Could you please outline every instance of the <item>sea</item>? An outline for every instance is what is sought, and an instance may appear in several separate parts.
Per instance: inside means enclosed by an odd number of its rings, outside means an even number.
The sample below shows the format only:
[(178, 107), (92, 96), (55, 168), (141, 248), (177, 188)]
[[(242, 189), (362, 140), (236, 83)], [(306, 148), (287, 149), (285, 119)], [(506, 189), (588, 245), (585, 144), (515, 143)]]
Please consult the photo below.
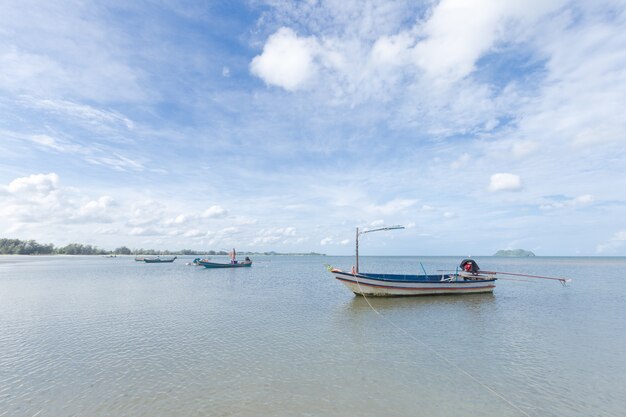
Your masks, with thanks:
[[(585, 257), (475, 258), (481, 269), (573, 279), (566, 287), (555, 281), (509, 276), (512, 280), (498, 280), (494, 293), (392, 298), (366, 298), (354, 295), (327, 271), (327, 265), (347, 270), (355, 263), (352, 257), (310, 256), (252, 256), (252, 268), (210, 269), (186, 264), (194, 257), (180, 257), (172, 264), (145, 264), (130, 257), (64, 256), (1, 256), (0, 261), (0, 416), (136, 416), (505, 416), (626, 416), (626, 298), (624, 289), (626, 258)], [(360, 257), (360, 271), (416, 274), (456, 268), (463, 257)], [(212, 259), (227, 262), (225, 256)]]

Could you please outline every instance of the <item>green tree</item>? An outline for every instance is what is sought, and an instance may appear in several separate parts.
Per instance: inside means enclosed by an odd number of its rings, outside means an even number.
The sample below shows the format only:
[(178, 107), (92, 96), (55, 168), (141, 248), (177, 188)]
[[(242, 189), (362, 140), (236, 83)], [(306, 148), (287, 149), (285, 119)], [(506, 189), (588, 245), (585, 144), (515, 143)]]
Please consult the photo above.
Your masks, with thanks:
[(132, 254), (131, 250), (128, 248), (124, 246), (117, 248), (114, 251), (115, 254), (125, 255), (129, 255)]

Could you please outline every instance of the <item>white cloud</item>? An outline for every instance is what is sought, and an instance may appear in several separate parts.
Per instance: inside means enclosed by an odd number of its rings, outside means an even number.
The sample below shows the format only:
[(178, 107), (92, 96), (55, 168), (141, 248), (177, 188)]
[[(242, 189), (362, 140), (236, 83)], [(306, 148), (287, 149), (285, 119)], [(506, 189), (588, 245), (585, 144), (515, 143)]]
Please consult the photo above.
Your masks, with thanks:
[(74, 213), (70, 213), (70, 217), (69, 220), (74, 221), (84, 222), (107, 223), (112, 221), (110, 214), (111, 208), (115, 203), (111, 196), (102, 196), (95, 200), (91, 200), (83, 205)]
[(531, 26), (539, 18), (560, 7), (563, 1), (515, 0), (510, 1), (488, 0), (442, 0), (434, 8), (428, 20), (420, 29), (425, 38), (416, 44), (413, 51), (415, 61), (419, 67), (423, 69), (429, 77), (447, 81), (455, 81), (466, 76), (474, 71), (477, 60), (488, 51), (500, 40), (509, 40), (511, 36), (518, 35), (517, 26), (521, 24), (526, 27)]
[(52, 150), (61, 153), (72, 154), (91, 164), (106, 167), (120, 172), (137, 171), (141, 171), (145, 170), (144, 163), (138, 159), (133, 159), (124, 155), (119, 152), (104, 148), (94, 143), (88, 145), (84, 145), (74, 142), (69, 138), (64, 138), (54, 137), (47, 134), (36, 134), (16, 132), (0, 129), (0, 134), (15, 140), (37, 145), (47, 151)]
[[(621, 115), (626, 107), (626, 97), (621, 89), (614, 87), (626, 83), (623, 56), (614, 52), (623, 49), (624, 40), (624, 8), (604, 2), (579, 4), (571, 8), (579, 12), (578, 17), (571, 12), (562, 14), (549, 25), (533, 35), (533, 44), (548, 60), (545, 67), (547, 75), (538, 96), (518, 110), (522, 116), (518, 134), (541, 141), (542, 152), (557, 152), (565, 158), (584, 149), (604, 149), (608, 152), (624, 140), (625, 120)], [(601, 13), (610, 13), (612, 17), (605, 19), (599, 18)]]
[(31, 135), (30, 138), (31, 141), (39, 145), (53, 149), (59, 151), (63, 151), (64, 147), (59, 144), (55, 139), (47, 135), (39, 134), (35, 135)]
[(140, 80), (142, 71), (131, 58), (131, 51), (125, 49), (128, 44), (122, 31), (112, 29), (108, 21), (102, 18), (98, 5), (88, 2), (57, 1), (43, 3), (26, 0), (18, 2), (4, 2), (0, 16), (0, 24), (7, 46), (0, 54), (0, 90), (9, 91), (15, 94), (26, 94), (44, 97), (69, 97), (94, 100), (131, 101), (145, 98), (148, 94), (142, 89)]
[(586, 147), (592, 145), (600, 145), (604, 143), (618, 141), (624, 138), (623, 131), (617, 129), (613, 122), (607, 126), (586, 128), (581, 132), (576, 135), (573, 142), (575, 146)]
[(121, 124), (129, 130), (134, 129), (134, 123), (127, 117), (115, 111), (98, 109), (94, 107), (65, 100), (37, 99), (27, 97), (23, 97), (23, 102), (28, 106), (67, 116), (78, 119), (93, 125), (112, 124)]
[(118, 153), (113, 153), (106, 156), (90, 156), (85, 158), (85, 160), (93, 164), (107, 167), (121, 172), (130, 171), (141, 171), (145, 170), (145, 166), (141, 161), (132, 159)]
[(230, 235), (237, 234), (240, 232), (240, 228), (233, 226), (228, 226), (216, 232), (216, 236), (221, 237)]
[(22, 194), (25, 196), (47, 194), (57, 189), (59, 184), (59, 176), (55, 173), (50, 173), (48, 174), (33, 174), (27, 177), (18, 178), (12, 181), (5, 189), (7, 191), (12, 194)]
[(565, 199), (561, 201), (556, 201), (540, 205), (540, 209), (545, 210), (551, 210), (560, 209), (568, 207), (575, 207), (586, 206), (590, 204), (594, 201), (594, 197), (589, 194), (585, 194), (569, 199)]
[(320, 240), (320, 246), (328, 246), (332, 245), (339, 246), (345, 246), (349, 244), (350, 244), (351, 240), (349, 239), (343, 239), (339, 240), (335, 237), (327, 236)]
[(283, 229), (282, 230), (282, 234), (285, 236), (295, 236), (296, 234), (296, 229), (293, 227), (287, 227)]
[(379, 213), (385, 215), (394, 215), (404, 211), (409, 208), (413, 206), (416, 202), (416, 200), (408, 199), (394, 199), (382, 205), (369, 206), (369, 208), (372, 212)]
[(622, 247), (626, 244), (626, 230), (619, 230), (606, 242), (597, 246), (596, 249), (597, 252), (603, 254), (609, 253), (613, 253)]
[[(350, 96), (350, 102), (363, 98), (379, 100), (389, 96), (389, 88), (407, 90), (403, 80), (435, 92), (443, 85), (458, 81), (473, 72), (477, 61), (499, 42), (524, 41), (525, 29), (530, 28), (540, 19), (557, 9), (563, 4), (562, 0), (547, 1), (443, 0), (432, 4), (423, 17), (423, 9), (409, 3), (399, 2), (378, 7), (370, 3), (365, 6), (362, 2), (340, 3), (328, 2), (312, 7), (273, 3), (278, 16), (290, 14), (295, 24), (308, 28), (316, 35), (299, 38), (293, 29), (284, 26), (268, 38), (262, 54), (254, 58), (251, 64), (252, 73), (268, 82), (294, 92), (314, 77), (325, 77), (317, 85), (323, 89), (332, 89), (331, 95), (336, 99), (342, 96)], [(488, 117), (480, 121), (486, 131), (498, 126), (498, 118)], [(457, 85), (454, 91), (457, 96), (464, 94)], [(406, 27), (406, 23), (413, 16), (413, 26)], [(428, 96), (428, 91), (420, 91), (422, 99)]]
[(260, 245), (265, 244), (272, 244), (277, 242), (281, 240), (282, 236), (261, 236), (253, 239), (251, 243), (252, 246)]
[(252, 61), (250, 67), (253, 74), (263, 79), (266, 83), (278, 86), (291, 91), (301, 88), (307, 81), (311, 79), (316, 71), (315, 56), (318, 46), (316, 41), (311, 38), (301, 38), (291, 29), (283, 27), (269, 37), (261, 55), (255, 57)]
[(487, 189), (491, 192), (506, 191), (518, 191), (522, 189), (522, 183), (521, 179), (518, 175), (507, 173), (499, 173), (493, 174), (490, 178), (490, 183)]
[(370, 51), (369, 60), (369, 64), (372, 70), (383, 74), (387, 77), (392, 77), (395, 72), (409, 63), (409, 51), (414, 41), (407, 32), (392, 36), (388, 36), (384, 35), (377, 39)]
[(232, 223), (238, 225), (242, 226), (247, 225), (253, 225), (258, 224), (259, 220), (258, 219), (244, 216), (235, 216), (231, 218), (233, 219), (229, 219)]
[(512, 152), (514, 157), (520, 158), (525, 157), (533, 153), (538, 147), (537, 143), (533, 141), (528, 140), (524, 141), (519, 141), (514, 143), (512, 147)]
[(40, 84), (36, 81), (46, 76), (50, 76), (54, 78), (60, 78), (63, 71), (61, 67), (51, 59), (43, 55), (35, 54), (20, 50), (14, 46), (0, 53), (0, 67), (4, 68), (0, 74), (0, 88), (18, 91), (28, 85)]
[(377, 220), (370, 222), (369, 226), (372, 227), (379, 227), (384, 225), (385, 223), (385, 221), (381, 219)]
[(574, 203), (577, 205), (584, 205), (592, 203), (594, 200), (593, 196), (589, 194), (585, 194), (577, 197), (574, 199)]
[(463, 153), (457, 160), (452, 162), (450, 165), (452, 169), (457, 169), (461, 168), (465, 166), (471, 161), (471, 157), (469, 153)]
[(97, 226), (92, 230), (96, 233), (94, 234), (103, 235), (116, 235), (116, 236), (120, 234), (120, 230), (116, 228), (108, 226)]
[(132, 227), (142, 227), (154, 224), (161, 223), (163, 219), (167, 218), (167, 207), (161, 202), (150, 199), (145, 199), (145, 200), (131, 204), (125, 219), (126, 225)]
[(176, 216), (176, 217), (165, 222), (168, 225), (180, 225), (185, 223), (189, 221), (190, 217), (184, 214), (180, 214)]
[(295, 238), (289, 238), (282, 241), (283, 244), (286, 245), (299, 245), (308, 241), (309, 241), (309, 238), (307, 237), (299, 237)]
[(497, 34), (498, 24), (506, 8), (506, 2), (477, 0), (442, 0), (436, 7), (423, 28), (426, 38), (415, 46), (414, 52), (417, 65), (423, 69), (430, 77), (454, 80), (464, 77), (472, 71), (476, 61), (495, 41)]
[(281, 242), (284, 244), (298, 244), (309, 238), (297, 237), (297, 231), (295, 227), (279, 227), (277, 228), (272, 228), (262, 229), (257, 232), (257, 236), (253, 239), (251, 243), (253, 246)]
[(130, 229), (129, 234), (133, 236), (157, 236), (162, 235), (162, 232), (158, 231), (157, 230), (153, 228), (149, 228), (135, 227), (135, 228)]
[(106, 195), (93, 199), (78, 190), (61, 186), (59, 176), (55, 173), (35, 174), (13, 180), (6, 186), (0, 186), (0, 213), (8, 220), (12, 222), (18, 222), (35, 223), (47, 225), (61, 225), (71, 223), (106, 223), (111, 222), (110, 210), (116, 205), (112, 198)]
[(202, 217), (207, 218), (217, 219), (218, 218), (223, 218), (227, 216), (228, 215), (228, 211), (222, 207), (218, 205), (213, 205), (207, 209), (202, 213)]
[(187, 230), (183, 235), (184, 237), (195, 238), (202, 237), (206, 235), (206, 233), (196, 229), (190, 229), (192, 230)]

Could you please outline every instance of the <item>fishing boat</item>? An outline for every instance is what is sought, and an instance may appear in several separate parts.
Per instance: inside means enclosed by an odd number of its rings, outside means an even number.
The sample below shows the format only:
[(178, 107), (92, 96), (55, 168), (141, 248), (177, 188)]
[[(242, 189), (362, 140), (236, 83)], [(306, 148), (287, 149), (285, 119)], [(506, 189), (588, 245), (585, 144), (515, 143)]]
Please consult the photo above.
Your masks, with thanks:
[(359, 271), (358, 239), (361, 234), (380, 231), (404, 229), (403, 225), (362, 231), (356, 230), (356, 264), (349, 273), (339, 269), (330, 267), (328, 268), (335, 278), (357, 295), (372, 296), (404, 296), (448, 294), (487, 293), (494, 291), (496, 278), (493, 273), (481, 273), (476, 262), (470, 259), (463, 260), (460, 266), (461, 270), (450, 273), (434, 274), (427, 274), (423, 267), (424, 274), (414, 275), (367, 273)]
[(204, 261), (205, 262), (210, 260), (210, 258), (204, 258), (206, 259), (199, 258), (195, 258), (193, 261), (185, 263), (187, 264), (185, 265), (202, 266), (200, 263), (202, 261)]
[(403, 296), (449, 294), (490, 293), (495, 289), (495, 280), (500, 279), (511, 279), (499, 277), (495, 275), (508, 275), (551, 280), (556, 280), (565, 286), (572, 279), (514, 273), (498, 271), (482, 271), (474, 260), (465, 258), (455, 270), (444, 270), (439, 274), (427, 274), (425, 268), (420, 264), (424, 273), (419, 275), (384, 274), (378, 273), (364, 273), (359, 271), (359, 264), (358, 239), (361, 234), (387, 230), (403, 229), (403, 226), (393, 226), (363, 231), (356, 230), (356, 264), (349, 273), (328, 265), (328, 269), (337, 280), (341, 282), (353, 292), (358, 295), (369, 296)]
[(217, 268), (231, 268), (250, 267), (253, 263), (247, 255), (244, 261), (236, 261), (236, 251), (234, 248), (229, 252), (230, 258), (230, 263), (225, 263), (211, 262), (207, 260), (198, 260), (198, 264), (205, 267), (210, 269)]
[(244, 261), (240, 262), (238, 261), (234, 263), (222, 263), (206, 261), (198, 261), (198, 264), (207, 268), (211, 269), (212, 268), (232, 268), (249, 267), (252, 265), (252, 261), (248, 260), (249, 261)]
[(376, 296), (408, 296), (419, 295), (452, 294), (482, 293), (493, 292), (496, 279), (494, 275), (488, 274), (468, 274), (461, 272), (452, 274), (432, 275), (410, 275), (367, 273), (345, 272), (333, 267), (330, 271), (336, 278), (357, 295)]
[(146, 263), (170, 263), (174, 262), (177, 258), (176, 255), (175, 257), (168, 259), (161, 259), (160, 257), (154, 258), (145, 258), (142, 260)]

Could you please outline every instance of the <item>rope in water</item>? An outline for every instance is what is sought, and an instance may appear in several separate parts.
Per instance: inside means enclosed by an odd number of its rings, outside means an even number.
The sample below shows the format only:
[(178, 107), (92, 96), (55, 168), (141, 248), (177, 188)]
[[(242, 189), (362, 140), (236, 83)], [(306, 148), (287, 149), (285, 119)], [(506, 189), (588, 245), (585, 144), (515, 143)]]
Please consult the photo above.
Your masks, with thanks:
[(436, 355), (435, 356), (452, 367), (457, 369), (481, 386), (486, 389), (506, 403), (527, 417), (531, 417), (530, 415), (519, 407), (492, 388), (482, 382), (467, 371), (455, 363), (452, 362), (432, 348), (424, 342), (396, 324), (388, 318), (375, 309), (366, 296), (362, 289), (358, 278), (356, 272), (351, 273), (354, 277), (359, 288), (360, 294), (365, 300), (371, 309), (379, 316), (384, 319), (395, 328), (416, 342), (420, 344)]

